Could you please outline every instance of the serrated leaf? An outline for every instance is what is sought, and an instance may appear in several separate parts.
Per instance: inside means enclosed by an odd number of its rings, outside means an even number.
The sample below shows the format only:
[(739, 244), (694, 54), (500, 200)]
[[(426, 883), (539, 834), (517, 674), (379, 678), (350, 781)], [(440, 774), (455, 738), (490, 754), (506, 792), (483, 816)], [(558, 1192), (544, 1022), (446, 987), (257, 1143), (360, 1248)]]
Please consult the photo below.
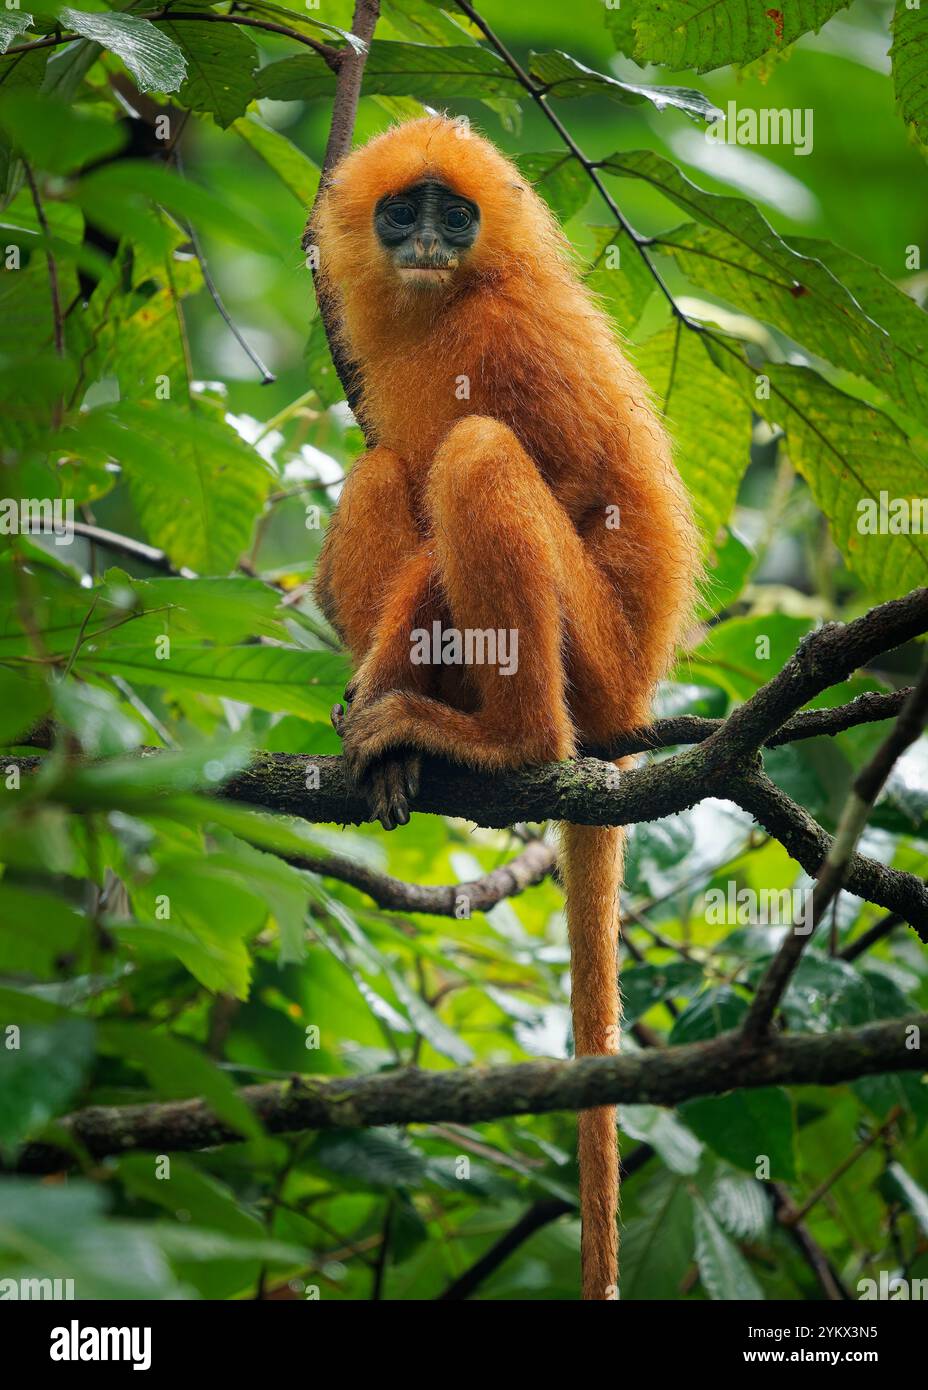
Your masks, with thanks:
[[(601, 165), (610, 174), (643, 180), (696, 220), (658, 235), (654, 244), (671, 256), (689, 280), (737, 309), (771, 324), (819, 356), (871, 382), (906, 409), (922, 408), (924, 386), (912, 388), (911, 373), (925, 375), (928, 367), (928, 316), (913, 304), (904, 318), (905, 344), (897, 350), (892, 335), (895, 322), (903, 319), (898, 300), (887, 294), (878, 271), (822, 242), (796, 242), (812, 254), (802, 254), (776, 233), (761, 212), (745, 198), (708, 193), (689, 180), (671, 162), (650, 151), (635, 151), (612, 156)], [(890, 323), (874, 318), (839, 277), (838, 267), (850, 266), (874, 309), (883, 309)]]
[(653, 63), (677, 69), (690, 68), (703, 72), (730, 64), (743, 65), (772, 50), (781, 50), (809, 31), (817, 31), (837, 11), (847, 7), (851, 0), (780, 0), (775, 8), (748, 0), (630, 0), (623, 0), (621, 7), (606, 12), (606, 23), (624, 52), (641, 64)]
[(590, 225), (587, 229), (594, 237), (594, 251), (584, 277), (586, 283), (622, 330), (629, 333), (637, 323), (656, 288), (656, 284), (643, 259), (614, 224), (609, 226)]
[(120, 462), (128, 480), (132, 501), (147, 535), (168, 553), (176, 565), (221, 576), (233, 568), (248, 546), (256, 517), (261, 509), (273, 475), (264, 460), (223, 421), (199, 411), (188, 411), (170, 404), (146, 405), (125, 402), (90, 414), (81, 421), (81, 433), (107, 448)]
[(392, 1189), (399, 1186), (420, 1186), (426, 1176), (426, 1169), (423, 1155), (411, 1143), (388, 1131), (368, 1130), (356, 1132), (324, 1134), (318, 1138), (311, 1152), (311, 1158), (317, 1164), (352, 1185)]
[(896, 100), (903, 117), (914, 138), (924, 149), (928, 149), (928, 32), (924, 12), (920, 7), (912, 8), (903, 0), (897, 0), (892, 22), (893, 41), (890, 53)]
[(540, 196), (545, 200), (562, 223), (566, 222), (584, 207), (590, 196), (591, 186), (585, 171), (567, 150), (522, 155), (517, 156), (516, 162), (522, 174)]
[(831, 386), (815, 372), (804, 368), (780, 366), (769, 369), (770, 399), (757, 399), (755, 407), (769, 422), (779, 424), (787, 433), (786, 447), (791, 462), (809, 484), (815, 502), (829, 520), (833, 537), (849, 565), (879, 597), (891, 597), (925, 584), (928, 579), (928, 537), (917, 528), (890, 531), (888, 518), (881, 522), (881, 493), (888, 503), (898, 498), (909, 506), (928, 495), (928, 465), (914, 450), (906, 435), (889, 416)]
[(695, 1243), (695, 1255), (703, 1287), (712, 1300), (730, 1301), (761, 1300), (765, 1297), (747, 1263), (736, 1246), (723, 1231), (702, 1198), (695, 1198), (693, 1210)]
[(243, 115), (254, 94), (253, 74), (258, 64), (258, 49), (247, 31), (232, 24), (222, 25), (206, 22), (199, 25), (191, 22), (173, 23), (169, 20), (159, 22), (159, 28), (173, 39), (186, 60), (187, 76), (178, 94), (178, 100), (189, 109), (212, 114), (221, 128), (226, 128)]
[(668, 328), (633, 348), (634, 359), (651, 386), (656, 406), (667, 423), (674, 445), (674, 458), (689, 493), (707, 548), (713, 547), (720, 528), (731, 518), (741, 480), (750, 460), (751, 419), (742, 395), (715, 365), (707, 344), (676, 320)]

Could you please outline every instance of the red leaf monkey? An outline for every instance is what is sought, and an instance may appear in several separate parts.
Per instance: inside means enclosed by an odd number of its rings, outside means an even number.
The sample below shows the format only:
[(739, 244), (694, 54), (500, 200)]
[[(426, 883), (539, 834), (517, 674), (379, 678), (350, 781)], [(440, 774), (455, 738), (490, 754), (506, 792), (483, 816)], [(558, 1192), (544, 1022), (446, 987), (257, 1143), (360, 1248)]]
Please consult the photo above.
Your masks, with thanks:
[[(352, 403), (372, 446), (351, 471), (322, 551), (316, 589), (320, 603), (357, 660), (346, 711), (334, 712), (351, 773), (386, 828), (406, 822), (423, 751), (489, 770), (570, 758), (581, 743), (595, 746), (647, 721), (655, 683), (667, 668), (692, 602), (698, 553), (687, 500), (644, 385), (615, 342), (610, 325), (571, 269), (564, 238), (546, 207), (509, 161), (462, 123), (433, 115), (392, 128), (343, 160), (314, 212), (307, 238), (319, 245), (319, 290), (338, 324), (336, 349), (352, 378)], [(571, 952), (573, 1027), (578, 1056), (616, 1051), (618, 1026), (617, 938), (622, 832), (618, 829), (563, 825), (562, 859)], [(616, 1297), (618, 1162), (614, 1109), (601, 1107), (578, 1116), (584, 1298)], [(507, 662), (447, 665), (414, 659), (415, 644), (438, 623), (442, 633), (509, 635)]]

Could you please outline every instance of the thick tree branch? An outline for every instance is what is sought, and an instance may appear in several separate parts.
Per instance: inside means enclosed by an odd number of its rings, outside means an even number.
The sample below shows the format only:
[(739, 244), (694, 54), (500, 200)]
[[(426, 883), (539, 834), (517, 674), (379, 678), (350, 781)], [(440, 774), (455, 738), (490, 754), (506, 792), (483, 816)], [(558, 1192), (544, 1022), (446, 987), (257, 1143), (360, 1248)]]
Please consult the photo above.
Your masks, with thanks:
[[(771, 1036), (759, 1046), (749, 1046), (740, 1033), (727, 1033), (709, 1041), (639, 1053), (565, 1061), (538, 1061), (510, 1066), (426, 1071), (413, 1068), (356, 1077), (294, 1077), (292, 1082), (247, 1086), (240, 1093), (271, 1133), (449, 1121), (471, 1124), (510, 1115), (537, 1114), (626, 1103), (672, 1105), (689, 1098), (737, 1089), (796, 1084), (831, 1085), (882, 1072), (923, 1071), (926, 1057), (920, 1041), (928, 1028), (928, 1013), (827, 1034)], [(136, 1150), (155, 1152), (192, 1151), (236, 1140), (239, 1136), (213, 1114), (206, 1102), (198, 1099), (118, 1107), (91, 1107), (58, 1121), (58, 1129), (96, 1158)], [(51, 1172), (72, 1161), (47, 1142), (27, 1146), (16, 1167), (23, 1172)]]

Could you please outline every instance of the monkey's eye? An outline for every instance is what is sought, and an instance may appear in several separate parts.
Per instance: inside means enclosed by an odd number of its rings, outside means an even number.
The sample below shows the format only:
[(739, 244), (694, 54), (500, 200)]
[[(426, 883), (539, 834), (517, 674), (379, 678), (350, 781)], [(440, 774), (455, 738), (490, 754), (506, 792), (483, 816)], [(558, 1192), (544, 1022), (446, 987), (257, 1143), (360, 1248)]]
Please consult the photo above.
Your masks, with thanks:
[(470, 212), (464, 206), (453, 206), (446, 210), (444, 217), (447, 226), (453, 230), (463, 230), (469, 226), (472, 220)]
[(387, 209), (387, 214), (391, 222), (400, 227), (408, 227), (413, 225), (416, 220), (416, 212), (411, 203), (397, 203), (390, 205)]

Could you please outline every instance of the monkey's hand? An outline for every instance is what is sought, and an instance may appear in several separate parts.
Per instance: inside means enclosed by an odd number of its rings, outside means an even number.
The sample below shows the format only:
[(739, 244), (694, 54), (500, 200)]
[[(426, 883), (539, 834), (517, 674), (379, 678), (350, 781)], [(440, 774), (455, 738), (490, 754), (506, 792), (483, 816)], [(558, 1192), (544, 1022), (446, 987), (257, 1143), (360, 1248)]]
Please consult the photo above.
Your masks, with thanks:
[(344, 697), (349, 709), (340, 704), (334, 705), (331, 714), (332, 724), (343, 743), (349, 781), (354, 789), (365, 797), (372, 815), (387, 831), (409, 822), (409, 802), (417, 795), (421, 768), (421, 754), (412, 749), (386, 748), (379, 752), (372, 751), (365, 743), (362, 726), (367, 723), (365, 706), (355, 704), (357, 685), (356, 678), (346, 688)]

